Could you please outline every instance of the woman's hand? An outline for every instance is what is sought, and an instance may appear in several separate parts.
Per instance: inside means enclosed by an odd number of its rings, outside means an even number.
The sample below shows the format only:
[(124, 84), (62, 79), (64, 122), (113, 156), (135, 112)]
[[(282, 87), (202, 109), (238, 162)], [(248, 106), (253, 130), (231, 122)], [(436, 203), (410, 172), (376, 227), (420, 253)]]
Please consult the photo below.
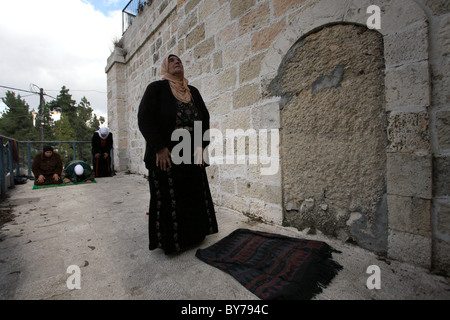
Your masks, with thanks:
[(39, 175), (37, 179), (36, 180), (37, 182), (42, 183), (45, 181), (45, 177), (43, 175)]
[(205, 166), (204, 155), (204, 148), (200, 147), (197, 147), (194, 152), (195, 164), (199, 166)]
[(166, 168), (171, 168), (171, 154), (168, 148), (164, 148), (157, 152), (156, 155), (156, 166), (158, 166), (161, 170), (165, 171), (168, 169)]

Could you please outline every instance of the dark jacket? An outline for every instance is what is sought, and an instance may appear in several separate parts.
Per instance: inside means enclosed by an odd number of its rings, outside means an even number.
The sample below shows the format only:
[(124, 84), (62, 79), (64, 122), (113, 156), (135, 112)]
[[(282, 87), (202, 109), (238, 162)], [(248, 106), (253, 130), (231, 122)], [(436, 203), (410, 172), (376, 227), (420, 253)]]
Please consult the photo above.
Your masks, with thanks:
[[(151, 83), (147, 88), (140, 103), (138, 113), (138, 126), (147, 143), (144, 159), (147, 168), (150, 169), (156, 167), (156, 153), (166, 147), (170, 150), (173, 146), (171, 139), (172, 132), (176, 129), (176, 116), (177, 110), (176, 103), (176, 99), (172, 93), (168, 80), (160, 80)], [(210, 116), (202, 97), (199, 91), (194, 86), (189, 86), (194, 102), (199, 111), (202, 121), (202, 138), (206, 132), (210, 127)], [(209, 145), (209, 136), (203, 140), (203, 148)]]
[(61, 176), (63, 168), (61, 157), (58, 153), (53, 152), (50, 158), (45, 157), (44, 153), (41, 153), (35, 156), (32, 166), (33, 173), (36, 178), (40, 175), (47, 176), (52, 175), (56, 173)]

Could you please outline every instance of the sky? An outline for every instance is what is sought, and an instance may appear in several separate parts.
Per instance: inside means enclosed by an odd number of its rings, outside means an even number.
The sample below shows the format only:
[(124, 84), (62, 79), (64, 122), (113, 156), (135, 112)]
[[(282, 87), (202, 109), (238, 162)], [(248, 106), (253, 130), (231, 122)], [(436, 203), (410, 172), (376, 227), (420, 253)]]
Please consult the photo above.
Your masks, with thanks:
[[(69, 89), (73, 99), (78, 104), (83, 96), (87, 98), (96, 114), (107, 118), (107, 86), (105, 68), (113, 47), (114, 40), (120, 39), (122, 32), (122, 11), (130, 0), (0, 0), (0, 98), (5, 97), (5, 91), (13, 91), (27, 101), (31, 110), (37, 110), (39, 105), (39, 95), (2, 88), (4, 86), (28, 91), (39, 92), (39, 88), (43, 88), (46, 102), (49, 102), (58, 95), (63, 86)], [(4, 103), (0, 100), (0, 112), (6, 109)]]

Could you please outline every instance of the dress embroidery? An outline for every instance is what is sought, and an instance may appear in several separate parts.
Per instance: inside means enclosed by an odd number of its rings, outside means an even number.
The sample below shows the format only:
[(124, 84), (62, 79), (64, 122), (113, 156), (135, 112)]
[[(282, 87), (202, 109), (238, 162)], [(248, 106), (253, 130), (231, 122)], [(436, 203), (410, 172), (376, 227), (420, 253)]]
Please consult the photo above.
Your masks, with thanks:
[(198, 110), (194, 103), (190, 102), (191, 103), (184, 103), (180, 101), (177, 100), (177, 111), (176, 126), (177, 128), (188, 127), (192, 127), (194, 124), (194, 122), (200, 120)]

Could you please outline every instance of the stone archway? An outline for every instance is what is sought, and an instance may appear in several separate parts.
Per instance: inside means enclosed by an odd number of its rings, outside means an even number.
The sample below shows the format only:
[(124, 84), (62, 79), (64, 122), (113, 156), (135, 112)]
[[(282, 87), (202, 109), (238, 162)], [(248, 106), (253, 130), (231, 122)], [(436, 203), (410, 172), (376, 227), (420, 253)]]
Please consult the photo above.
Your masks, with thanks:
[(344, 240), (350, 239), (367, 248), (380, 253), (387, 252), (386, 159), (386, 118), (384, 102), (384, 72), (383, 39), (379, 33), (362, 26), (347, 24), (338, 24), (325, 27), (302, 38), (290, 49), (280, 67), (278, 76), (272, 83), (271, 87), (275, 94), (281, 96), (281, 146), (284, 223), (302, 230), (307, 228), (318, 229), (326, 234), (338, 237)]

